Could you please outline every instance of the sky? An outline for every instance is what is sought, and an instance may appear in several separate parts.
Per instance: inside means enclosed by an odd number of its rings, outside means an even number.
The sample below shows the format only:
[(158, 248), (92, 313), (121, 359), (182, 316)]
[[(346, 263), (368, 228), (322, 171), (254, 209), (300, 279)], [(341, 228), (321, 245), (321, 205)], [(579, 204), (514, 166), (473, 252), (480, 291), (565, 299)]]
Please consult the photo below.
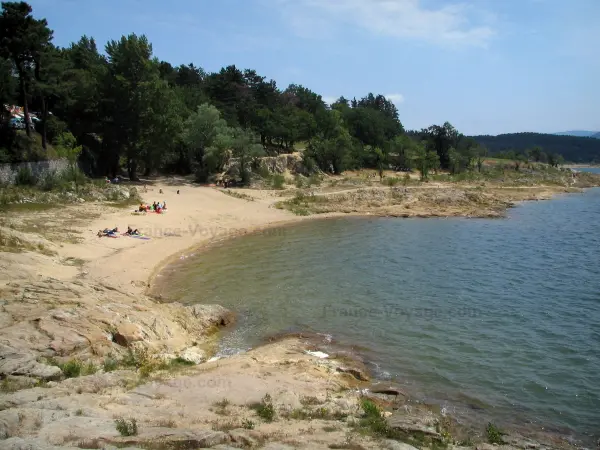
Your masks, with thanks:
[(211, 73), (233, 63), (240, 69), (254, 69), (284, 88), (291, 83), (301, 84), (332, 101), (340, 96), (361, 98), (370, 92), (385, 95), (398, 106), (400, 118), (406, 129), (417, 129), (448, 121), (465, 134), (493, 134), (528, 131), (551, 133), (568, 130), (600, 130), (600, 0), (217, 0), (30, 0), (35, 18), (45, 17), (54, 31), (54, 45), (65, 46), (85, 35), (94, 37), (101, 48), (109, 41), (130, 33), (145, 34), (153, 45), (154, 55), (174, 65), (193, 63)]

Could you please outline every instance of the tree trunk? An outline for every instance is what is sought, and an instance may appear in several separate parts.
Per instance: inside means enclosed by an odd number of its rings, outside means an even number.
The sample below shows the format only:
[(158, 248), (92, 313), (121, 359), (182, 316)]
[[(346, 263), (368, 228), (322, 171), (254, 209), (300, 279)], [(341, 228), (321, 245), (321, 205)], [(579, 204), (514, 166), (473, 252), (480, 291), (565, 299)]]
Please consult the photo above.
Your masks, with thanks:
[(29, 138), (31, 135), (31, 131), (29, 125), (29, 112), (27, 102), (27, 97), (25, 81), (25, 74), (20, 69), (19, 74), (19, 79), (21, 98), (23, 104), (24, 118), (26, 126), (26, 133)]
[(130, 181), (138, 181), (137, 174), (137, 163), (134, 159), (130, 159), (128, 165), (128, 174)]

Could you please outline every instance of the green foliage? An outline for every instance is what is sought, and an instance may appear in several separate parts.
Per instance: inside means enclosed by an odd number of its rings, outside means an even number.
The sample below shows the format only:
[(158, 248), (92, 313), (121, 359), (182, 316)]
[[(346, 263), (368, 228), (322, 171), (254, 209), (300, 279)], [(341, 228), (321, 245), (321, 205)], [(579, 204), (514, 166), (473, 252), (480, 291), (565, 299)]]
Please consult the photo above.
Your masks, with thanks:
[(31, 170), (27, 167), (21, 167), (18, 171), (15, 178), (15, 184), (18, 186), (35, 186), (37, 183), (37, 178), (33, 174)]
[(502, 432), (497, 426), (490, 422), (486, 425), (486, 433), (489, 444), (494, 444), (503, 445), (504, 441), (502, 437), (505, 433)]
[(400, 178), (394, 177), (384, 178), (383, 183), (384, 185), (392, 187), (398, 184), (402, 181)]
[(82, 374), (82, 370), (83, 366), (82, 362), (74, 359), (67, 362), (63, 364), (58, 365), (61, 370), (66, 378), (74, 378), (78, 377)]
[(118, 418), (115, 421), (116, 430), (120, 433), (120, 435), (125, 437), (132, 436), (136, 436), (138, 433), (137, 421), (133, 418), (130, 419)]
[[(147, 36), (132, 34), (108, 41), (103, 55), (93, 39), (85, 36), (66, 48), (57, 48), (52, 43), (52, 32), (45, 20), (33, 18), (31, 6), (21, 2), (3, 2), (0, 17), (0, 104), (37, 105), (43, 111), (35, 133), (30, 130), (16, 132), (3, 126), (0, 132), (0, 162), (32, 161), (53, 158), (55, 153), (70, 160), (70, 171), (64, 178), (79, 187), (84, 181), (76, 167), (81, 166), (86, 173), (115, 176), (124, 167), (132, 180), (158, 172), (193, 174), (203, 182), (231, 167), (237, 167), (236, 177), (246, 184), (250, 179), (251, 169), (261, 167), (257, 159), (267, 154), (271, 156), (303, 148), (303, 176), (319, 171), (335, 174), (364, 167), (375, 168), (383, 179), (383, 170), (419, 168), (424, 180), (434, 169), (448, 170), (455, 175), (483, 168), (484, 147), (489, 147), (491, 153), (529, 150), (528, 159), (560, 166), (559, 152), (572, 161), (600, 159), (600, 140), (535, 134), (465, 137), (448, 122), (415, 132), (405, 132), (394, 103), (383, 95), (369, 93), (364, 97), (350, 101), (342, 97), (328, 107), (319, 94), (302, 85), (292, 84), (283, 88), (251, 69), (242, 70), (232, 65), (210, 74), (192, 64), (175, 66), (156, 58)], [(62, 181), (50, 176), (42, 181), (43, 189), (52, 190)]]
[(283, 189), (285, 184), (285, 177), (281, 174), (273, 174), (271, 178), (271, 184), (273, 189)]
[(560, 154), (568, 161), (578, 163), (582, 163), (600, 161), (600, 139), (588, 137), (581, 137), (536, 133), (511, 133), (509, 134), (502, 134), (495, 136), (473, 136), (473, 139), (480, 145), (485, 147), (489, 150), (490, 156), (497, 156), (502, 153), (505, 154), (511, 150), (520, 153), (524, 153), (530, 150), (530, 159), (536, 162), (546, 162), (547, 154)]
[(440, 164), (439, 154), (436, 151), (428, 149), (427, 145), (424, 141), (418, 144), (415, 144), (410, 153), (409, 158), (417, 169), (419, 169), (421, 176), (421, 180), (427, 180), (430, 171), (438, 168)]
[(267, 393), (263, 398), (261, 402), (256, 404), (251, 405), (251, 408), (255, 410), (258, 416), (266, 422), (272, 422), (275, 417), (275, 410), (273, 405), (271, 396)]
[(111, 372), (117, 369), (119, 365), (119, 363), (116, 359), (109, 357), (104, 360), (103, 365), (103, 369), (105, 373)]
[(244, 429), (248, 429), (251, 430), (255, 428), (255, 424), (252, 420), (248, 419), (244, 419), (242, 422), (242, 426)]

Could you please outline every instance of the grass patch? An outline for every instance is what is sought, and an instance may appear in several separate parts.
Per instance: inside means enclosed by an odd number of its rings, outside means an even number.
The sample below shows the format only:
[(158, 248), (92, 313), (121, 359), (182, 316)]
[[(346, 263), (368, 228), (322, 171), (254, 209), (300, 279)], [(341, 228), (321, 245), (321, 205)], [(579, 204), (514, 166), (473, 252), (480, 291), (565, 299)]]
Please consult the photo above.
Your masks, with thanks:
[(505, 443), (502, 437), (505, 433), (498, 428), (497, 426), (490, 422), (486, 425), (486, 433), (487, 439), (490, 444), (496, 444), (501, 445)]
[(251, 430), (255, 428), (255, 424), (252, 420), (248, 419), (244, 419), (242, 422), (242, 426), (244, 429), (248, 429)]
[(0, 392), (5, 393), (13, 393), (21, 389), (21, 387), (19, 383), (13, 380), (6, 378), (5, 377), (0, 384)]
[(392, 187), (397, 185), (398, 184), (402, 181), (400, 178), (396, 177), (387, 177), (383, 179), (383, 183), (384, 185)]
[(221, 192), (232, 197), (252, 202), (256, 199), (253, 197), (244, 193), (239, 192), (230, 190), (229, 189), (225, 189), (221, 191)]
[(275, 205), (279, 209), (285, 209), (299, 216), (306, 216), (313, 213), (326, 212), (324, 211), (319, 211), (315, 209), (315, 205), (320, 203), (325, 204), (328, 202), (327, 198), (311, 194), (306, 194), (303, 192), (297, 192), (295, 196), (291, 199), (279, 202)]
[(57, 253), (42, 243), (35, 243), (21, 238), (9, 232), (0, 229), (0, 252), (19, 253), (25, 251), (29, 251), (43, 254), (49, 256), (53, 256)]
[(116, 418), (115, 421), (115, 425), (117, 430), (121, 435), (125, 437), (130, 436), (136, 436), (138, 433), (137, 421), (133, 417), (132, 419)]
[(119, 365), (119, 362), (113, 358), (109, 357), (104, 360), (103, 365), (103, 371), (107, 373), (113, 371), (117, 369)]
[(169, 428), (177, 428), (177, 425), (175, 421), (171, 419), (161, 419), (156, 422), (156, 426), (160, 427)]
[(271, 177), (271, 185), (273, 189), (280, 190), (284, 188), (285, 182), (285, 177), (281, 174), (273, 174)]
[(226, 408), (230, 405), (230, 401), (225, 398), (222, 400), (214, 403), (213, 406), (216, 408), (214, 412), (219, 415), (228, 415), (229, 413), (228, 409)]

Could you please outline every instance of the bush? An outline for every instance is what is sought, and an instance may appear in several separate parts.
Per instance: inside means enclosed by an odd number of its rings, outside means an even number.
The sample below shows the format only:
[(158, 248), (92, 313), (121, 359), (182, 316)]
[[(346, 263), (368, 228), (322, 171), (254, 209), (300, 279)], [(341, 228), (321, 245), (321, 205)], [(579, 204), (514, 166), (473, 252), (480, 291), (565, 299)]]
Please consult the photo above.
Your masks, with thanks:
[(308, 187), (314, 186), (318, 186), (322, 183), (322, 179), (321, 176), (316, 173), (313, 173), (309, 178), (308, 183)]
[(285, 182), (285, 178), (283, 175), (279, 174), (275, 174), (272, 176), (271, 183), (273, 188), (276, 189), (283, 189), (284, 187)]
[(66, 182), (74, 182), (76, 186), (82, 185), (86, 183), (88, 179), (84, 173), (76, 166), (72, 167), (68, 167), (62, 174), (62, 179)]
[(118, 365), (118, 361), (112, 358), (106, 358), (103, 364), (103, 368), (104, 372), (111, 372), (117, 369)]
[(486, 431), (487, 436), (489, 444), (496, 444), (500, 445), (504, 444), (502, 437), (504, 434), (499, 428), (492, 423), (491, 422), (487, 424)]
[(136, 419), (129, 419), (129, 420), (121, 418), (117, 418), (115, 421), (116, 429), (121, 435), (125, 437), (130, 436), (134, 436), (138, 434), (137, 422)]
[(264, 179), (269, 179), (271, 176), (271, 174), (268, 168), (264, 165), (263, 165), (258, 168), (258, 172), (257, 172), (260, 177)]
[(33, 186), (37, 184), (37, 180), (30, 169), (27, 167), (21, 167), (17, 173), (15, 180), (15, 184), (19, 186)]
[(255, 426), (254, 422), (248, 419), (244, 419), (242, 422), (242, 426), (243, 428), (251, 430), (255, 428)]
[(257, 415), (265, 421), (268, 422), (273, 422), (275, 415), (275, 410), (273, 405), (271, 395), (267, 394), (263, 397), (262, 402), (252, 406), (256, 411)]
[(56, 189), (60, 187), (62, 183), (61, 177), (55, 172), (46, 172), (42, 177), (39, 183), (42, 190), (47, 191), (51, 191)]
[(306, 173), (311, 174), (317, 171), (318, 167), (317, 168), (317, 164), (313, 158), (305, 155), (303, 158), (303, 165)]
[(61, 369), (63, 373), (66, 378), (75, 378), (80, 376), (82, 371), (82, 363), (78, 360), (71, 360), (63, 364), (59, 364), (59, 368)]

